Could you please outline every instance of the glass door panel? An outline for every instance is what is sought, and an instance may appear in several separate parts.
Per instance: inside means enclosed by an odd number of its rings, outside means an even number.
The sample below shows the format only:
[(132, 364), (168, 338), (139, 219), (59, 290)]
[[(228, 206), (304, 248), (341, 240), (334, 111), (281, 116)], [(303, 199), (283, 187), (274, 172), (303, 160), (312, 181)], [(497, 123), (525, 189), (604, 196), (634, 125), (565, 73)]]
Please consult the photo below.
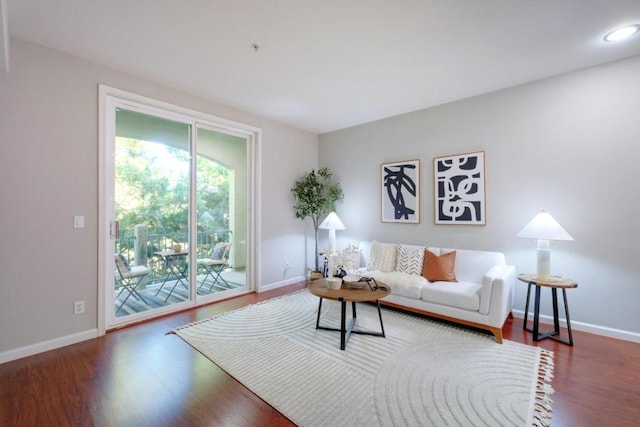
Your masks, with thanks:
[(227, 293), (246, 289), (247, 193), (247, 138), (200, 127), (197, 131), (197, 174), (196, 195), (197, 241), (197, 259), (196, 264), (198, 297), (203, 298), (223, 292)]
[(189, 273), (189, 253), (192, 247), (189, 243), (190, 168), (191, 124), (116, 107), (115, 146), (115, 181), (114, 185), (115, 217), (119, 225), (119, 235), (114, 239), (115, 250), (113, 315), (116, 319), (192, 300)]

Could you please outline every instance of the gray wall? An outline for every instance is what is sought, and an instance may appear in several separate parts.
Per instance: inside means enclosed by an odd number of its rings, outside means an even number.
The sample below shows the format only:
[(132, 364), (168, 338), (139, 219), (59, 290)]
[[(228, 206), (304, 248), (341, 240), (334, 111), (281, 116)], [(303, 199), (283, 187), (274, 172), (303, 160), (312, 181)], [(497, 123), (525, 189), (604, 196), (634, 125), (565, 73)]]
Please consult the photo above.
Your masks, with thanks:
[[(573, 327), (640, 341), (640, 298), (638, 250), (640, 203), (637, 174), (640, 152), (640, 56), (629, 59), (453, 103), (326, 134), (320, 136), (320, 164), (331, 168), (343, 186), (346, 200), (336, 209), (348, 230), (337, 232), (338, 247), (364, 239), (503, 251), (519, 273), (535, 272), (535, 242), (515, 237), (522, 227), (544, 208), (574, 237), (574, 241), (554, 243), (551, 256), (552, 274), (563, 275), (578, 280), (579, 288), (567, 291)], [(487, 226), (434, 226), (433, 183), (433, 157), (484, 150), (486, 159)], [(421, 159), (421, 194), (422, 222), (417, 225), (380, 223), (380, 163), (410, 159)], [(524, 310), (526, 286), (518, 281), (515, 309)], [(549, 316), (551, 312), (548, 306), (542, 309)]]
[[(316, 135), (122, 73), (18, 39), (11, 38), (11, 71), (0, 73), (0, 362), (60, 343), (77, 340), (82, 334), (97, 329), (98, 294), (97, 290), (98, 272), (98, 83), (262, 128), (261, 160), (257, 179), (260, 190), (260, 243), (258, 284), (262, 289), (277, 286), (303, 276), (312, 248), (305, 233), (307, 225), (294, 217), (289, 189), (296, 178), (305, 171), (317, 166), (318, 156)], [(73, 316), (73, 302), (77, 300), (86, 300), (86, 314)], [(85, 215), (86, 229), (73, 229), (73, 215)], [(294, 271), (284, 272), (285, 261), (291, 262)]]

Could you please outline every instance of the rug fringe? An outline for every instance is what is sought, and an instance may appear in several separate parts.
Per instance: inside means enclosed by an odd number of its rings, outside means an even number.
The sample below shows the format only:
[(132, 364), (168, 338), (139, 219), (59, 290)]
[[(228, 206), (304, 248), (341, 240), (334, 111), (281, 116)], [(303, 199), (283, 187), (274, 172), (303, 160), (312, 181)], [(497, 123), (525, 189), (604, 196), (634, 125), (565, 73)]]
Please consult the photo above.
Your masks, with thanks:
[(551, 425), (552, 401), (551, 396), (554, 391), (550, 384), (553, 378), (553, 352), (544, 349), (540, 349), (540, 361), (538, 369), (538, 380), (536, 386), (535, 398), (531, 425), (535, 427), (548, 427)]

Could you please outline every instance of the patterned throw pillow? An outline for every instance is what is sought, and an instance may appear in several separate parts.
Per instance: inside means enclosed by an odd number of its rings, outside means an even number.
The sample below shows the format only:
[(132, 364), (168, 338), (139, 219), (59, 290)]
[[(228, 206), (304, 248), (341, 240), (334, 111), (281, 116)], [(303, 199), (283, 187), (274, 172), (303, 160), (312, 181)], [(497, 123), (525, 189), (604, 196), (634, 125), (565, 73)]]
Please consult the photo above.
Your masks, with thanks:
[(426, 248), (424, 254), (424, 264), (422, 274), (426, 279), (432, 282), (435, 281), (439, 281), (458, 282), (455, 275), (455, 264), (456, 250), (438, 256)]
[(375, 271), (390, 272), (394, 271), (396, 266), (396, 255), (397, 250), (395, 244), (387, 244), (374, 241), (372, 244), (369, 261), (367, 265), (367, 270)]
[(228, 243), (217, 243), (214, 248), (212, 252), (211, 258), (215, 260), (222, 260), (225, 254), (226, 248), (227, 250)]
[(130, 265), (127, 258), (122, 254), (118, 254), (118, 256), (122, 263), (126, 271), (130, 270)]
[(402, 245), (398, 245), (397, 250), (397, 260), (396, 271), (403, 272), (408, 274), (421, 275), (423, 268), (424, 254), (425, 249), (421, 247), (416, 248), (412, 248)]

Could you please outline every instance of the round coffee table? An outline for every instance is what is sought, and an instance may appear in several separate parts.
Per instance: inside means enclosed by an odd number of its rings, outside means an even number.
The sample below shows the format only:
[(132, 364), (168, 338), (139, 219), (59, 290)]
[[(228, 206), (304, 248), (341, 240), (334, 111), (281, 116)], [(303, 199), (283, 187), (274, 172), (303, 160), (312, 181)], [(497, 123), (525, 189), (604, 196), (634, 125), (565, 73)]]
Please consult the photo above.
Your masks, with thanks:
[[(313, 281), (307, 289), (314, 295), (320, 298), (316, 325), (316, 329), (340, 331), (340, 349), (345, 350), (346, 345), (351, 333), (384, 337), (385, 335), (381, 312), (380, 308), (379, 299), (386, 297), (390, 292), (384, 284), (378, 283), (382, 288), (372, 291), (366, 284), (363, 288), (355, 289), (347, 287), (343, 284), (342, 288), (335, 290), (328, 289), (325, 278)], [(376, 302), (381, 328), (381, 332), (354, 330), (356, 319), (356, 302)], [(341, 302), (341, 322), (340, 329), (323, 326), (319, 325), (322, 303), (324, 298)], [(346, 320), (346, 306), (347, 302), (352, 302), (352, 317), (347, 326)]]

